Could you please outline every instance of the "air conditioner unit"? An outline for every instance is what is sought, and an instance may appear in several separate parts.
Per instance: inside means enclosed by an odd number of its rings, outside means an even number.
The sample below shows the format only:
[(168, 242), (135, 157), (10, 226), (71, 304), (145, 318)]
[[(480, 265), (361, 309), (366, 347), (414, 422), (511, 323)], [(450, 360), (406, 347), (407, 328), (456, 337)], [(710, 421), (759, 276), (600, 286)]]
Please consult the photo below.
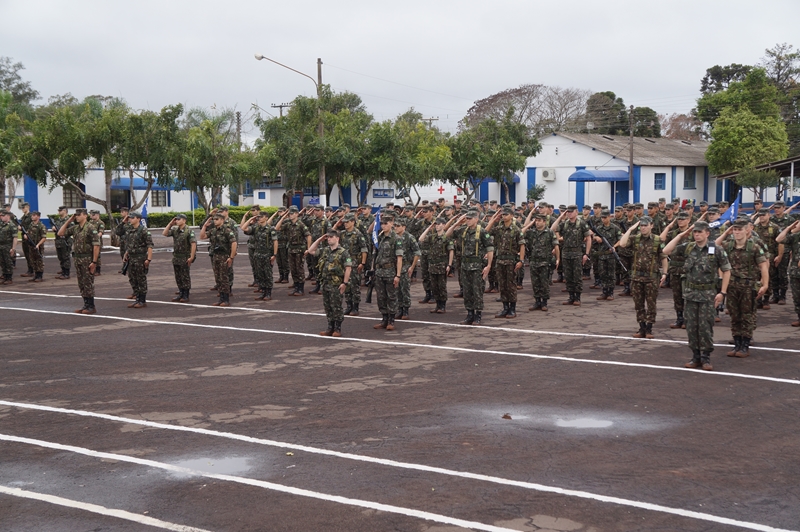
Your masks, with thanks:
[(541, 175), (544, 181), (555, 181), (556, 176), (554, 168), (545, 168), (541, 170)]

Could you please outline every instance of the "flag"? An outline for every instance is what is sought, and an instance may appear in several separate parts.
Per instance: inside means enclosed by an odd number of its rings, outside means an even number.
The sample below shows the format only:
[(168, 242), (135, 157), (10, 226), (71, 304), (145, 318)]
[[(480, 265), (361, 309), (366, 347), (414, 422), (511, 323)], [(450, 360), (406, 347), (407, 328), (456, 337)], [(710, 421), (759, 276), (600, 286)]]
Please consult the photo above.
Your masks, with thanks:
[(711, 228), (720, 226), (727, 222), (731, 223), (735, 220), (738, 215), (740, 203), (741, 193), (742, 195), (741, 189), (739, 194), (730, 207), (718, 220), (709, 224)]
[(380, 212), (377, 212), (375, 220), (372, 235), (372, 240), (375, 247), (377, 249), (379, 244), (378, 237), (380, 230)]
[(148, 214), (147, 210), (149, 201), (149, 194), (145, 199), (141, 209), (141, 213), (143, 221), (143, 223), (147, 228), (147, 218)]

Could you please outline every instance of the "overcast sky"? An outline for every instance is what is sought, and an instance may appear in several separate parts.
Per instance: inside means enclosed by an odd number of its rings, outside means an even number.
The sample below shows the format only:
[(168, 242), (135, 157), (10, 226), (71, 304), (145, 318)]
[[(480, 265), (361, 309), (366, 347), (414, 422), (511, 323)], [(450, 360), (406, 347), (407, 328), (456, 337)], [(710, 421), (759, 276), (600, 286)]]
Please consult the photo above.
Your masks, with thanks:
[(316, 95), (312, 81), (254, 56), (258, 52), (316, 78), (316, 58), (323, 58), (323, 81), (336, 90), (357, 92), (377, 120), (392, 118), (413, 106), (445, 130), (452, 131), (474, 101), (505, 89), (531, 83), (614, 92), (628, 104), (648, 106), (662, 113), (688, 112), (694, 105), (705, 70), (714, 65), (758, 63), (766, 48), (785, 42), (800, 48), (800, 0), (735, 0), (471, 1), (276, 1), (139, 0), (135, 2), (74, 0), (64, 1), (0, 0), (0, 53), (26, 65), (22, 74), (44, 98), (69, 92), (79, 98), (94, 94), (121, 96), (134, 108), (158, 109), (179, 102), (191, 107), (235, 107), (250, 117), (253, 102), (277, 115), (270, 105), (290, 101), (299, 94)]

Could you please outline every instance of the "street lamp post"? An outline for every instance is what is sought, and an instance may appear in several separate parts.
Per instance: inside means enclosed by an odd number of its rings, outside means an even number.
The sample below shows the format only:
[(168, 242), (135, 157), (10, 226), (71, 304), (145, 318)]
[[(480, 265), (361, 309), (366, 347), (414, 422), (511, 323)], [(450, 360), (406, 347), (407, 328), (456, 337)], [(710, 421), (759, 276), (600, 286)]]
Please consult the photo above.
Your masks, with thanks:
[[(314, 80), (311, 76), (290, 67), (267, 57), (257, 53), (254, 57), (258, 60), (266, 60), (299, 74), (311, 80), (315, 85), (317, 93), (318, 107), (318, 134), (321, 140), (324, 136), (324, 129), (321, 108), (322, 86), (322, 63), (321, 58), (317, 58), (317, 69), (318, 79)], [(326, 188), (325, 165), (320, 162), (319, 169), (319, 183), (318, 181), (320, 207), (327, 207), (326, 192)]]

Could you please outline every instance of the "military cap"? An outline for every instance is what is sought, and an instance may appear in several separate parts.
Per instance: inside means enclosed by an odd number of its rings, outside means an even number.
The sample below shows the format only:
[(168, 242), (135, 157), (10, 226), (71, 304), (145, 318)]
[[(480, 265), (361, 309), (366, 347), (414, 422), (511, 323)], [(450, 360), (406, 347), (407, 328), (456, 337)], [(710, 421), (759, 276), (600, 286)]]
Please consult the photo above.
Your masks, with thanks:
[(351, 205), (347, 203), (343, 203), (341, 206), (347, 209), (350, 209), (351, 207)]
[(299, 210), (297, 206), (295, 205), (291, 205), (288, 210), (289, 210), (290, 213), (295, 213), (299, 212)]
[(695, 222), (693, 231), (709, 230), (710, 228), (709, 224), (702, 220)]
[(549, 206), (549, 204), (548, 203), (544, 201), (540, 201), (538, 205), (541, 208), (545, 208)]
[(629, 204), (625, 204), (624, 207), (625, 210), (630, 211), (634, 210), (634, 206), (635, 205), (627, 203)]
[(251, 210), (255, 210), (260, 211), (260, 205), (255, 204), (250, 206)]
[(447, 200), (443, 197), (441, 197), (437, 199), (439, 200), (437, 201), (442, 202)]
[(465, 215), (466, 218), (474, 218), (478, 217), (478, 212), (473, 210), (469, 210)]
[(651, 225), (652, 223), (652, 218), (651, 218), (648, 216), (642, 216), (639, 220), (639, 224), (642, 225)]
[[(134, 211), (133, 211), (129, 213), (129, 217), (132, 218), (142, 218), (142, 217), (141, 213)], [(81, 211), (86, 212), (86, 210), (84, 209), (76, 209), (76, 214), (77, 214)], [(218, 215), (222, 216), (221, 215), (220, 213), (216, 213), (215, 216)]]
[(472, 205), (476, 205), (480, 204), (480, 201), (475, 198), (471, 198), (469, 201), (470, 204)]
[(0, 216), (11, 215), (9, 214), (11, 213), (4, 209), (0, 209)]
[(718, 207), (709, 207), (708, 212), (710, 214), (720, 214), (720, 211)]
[[(324, 212), (333, 212), (333, 208), (329, 206), (327, 206), (323, 208)], [(321, 205), (320, 208), (322, 208)]]
[(507, 204), (502, 207), (502, 214), (505, 215), (509, 214), (512, 215), (514, 214), (514, 210), (512, 206)]
[(603, 205), (599, 202), (597, 202), (593, 204), (593, 208), (601, 208), (602, 206)]
[(534, 219), (541, 220), (546, 220), (546, 216), (544, 214), (538, 213), (534, 215)]
[(708, 202), (706, 201), (701, 201), (700, 203), (699, 201), (699, 206), (708, 206)]
[(224, 205), (218, 207), (218, 212), (220, 212), (225, 211), (225, 212), (229, 211), (229, 207)]
[(406, 204), (403, 208), (403, 210), (414, 210), (415, 208), (413, 204)]
[(217, 218), (222, 219), (224, 220), (225, 216), (220, 212), (218, 212), (213, 215), (213, 218)]
[(600, 216), (603, 217), (608, 217), (610, 216), (610, 212), (607, 210), (601, 210)]
[(682, 212), (678, 212), (680, 213), (676, 214), (675, 218), (679, 220), (684, 219), (689, 219), (690, 217), (688, 213)]
[(718, 202), (718, 206), (721, 207), (725, 206), (726, 207), (730, 205), (729, 202), (723, 200), (723, 201)]
[(89, 214), (91, 215), (100, 214), (100, 212), (101, 211), (97, 210), (92, 209), (94, 210), (89, 210), (88, 213)]
[(662, 198), (664, 197), (658, 199), (659, 204), (660, 203), (666, 203), (666, 198)]
[(437, 217), (435, 221), (436, 224), (443, 224), (447, 223), (447, 220), (445, 218), (441, 217)]
[(9, 203), (5, 203), (4, 205), (3, 203), (3, 208), (7, 210), (11, 207), (11, 204)]
[(336, 208), (336, 212), (343, 211), (345, 211), (345, 207), (343, 206), (339, 206)]
[(573, 211), (578, 209), (577, 205), (573, 204), (571, 204), (565, 208), (565, 210), (569, 211)]
[(444, 206), (443, 210), (447, 211), (455, 209), (453, 208), (455, 207), (451, 205), (448, 205)]
[(758, 209), (758, 215), (764, 215), (769, 214), (769, 209), (767, 208), (763, 208)]
[(27, 202), (23, 201), (24, 202), (20, 202), (20, 208), (23, 208), (31, 205)]
[(175, 216), (175, 219), (180, 219), (187, 220), (187, 216), (184, 214), (180, 213)]
[(665, 204), (665, 210), (673, 210), (673, 205), (672, 203), (669, 203)]
[[(79, 208), (75, 209), (75, 214), (88, 214), (88, 212), (86, 208)], [(140, 216), (141, 218), (141, 215)]]
[(39, 211), (32, 211), (31, 214), (33, 216), (41, 216), (41, 212)]
[(785, 207), (785, 205), (784, 201), (780, 200), (776, 201), (772, 204), (772, 207)]
[(327, 231), (327, 235), (330, 237), (331, 236), (339, 237), (340, 235), (338, 230), (331, 228), (330, 227)]
[(487, 215), (494, 215), (497, 211), (493, 209), (489, 209), (486, 211)]
[(355, 217), (352, 213), (348, 213), (342, 218), (344, 222), (353, 222), (355, 221)]
[(491, 205), (495, 205), (499, 202), (496, 200), (489, 200), (488, 204), (489, 203)]
[(648, 201), (647, 207), (650, 208), (658, 208), (658, 203), (653, 201), (649, 202)]
[(401, 216), (397, 216), (395, 220), (395, 224), (398, 225), (406, 226), (408, 221), (407, 217)]
[(644, 208), (644, 204), (640, 202), (636, 202), (635, 204), (634, 202), (634, 208)]
[[(69, 209), (65, 206), (59, 206), (57, 210), (60, 211), (64, 210), (68, 210)], [(126, 208), (124, 208), (120, 210), (129, 210)]]
[(623, 212), (624, 208), (621, 206), (615, 206), (614, 212)]
[(390, 201), (385, 204), (386, 207), (394, 207), (394, 202), (392, 202)]
[(582, 209), (583, 210), (590, 210), (593, 208), (587, 204), (585, 204)]
[(393, 210), (388, 210), (381, 212), (381, 220), (384, 221), (394, 221), (396, 217), (396, 216)]
[(750, 223), (749, 219), (739, 218), (738, 218), (734, 220), (732, 225), (735, 227), (747, 227)]
[(279, 212), (283, 212), (287, 210), (288, 209), (284, 206), (280, 206), (278, 209)]
[(453, 203), (463, 203), (463, 201), (461, 199), (457, 198), (456, 197), (453, 201)]

